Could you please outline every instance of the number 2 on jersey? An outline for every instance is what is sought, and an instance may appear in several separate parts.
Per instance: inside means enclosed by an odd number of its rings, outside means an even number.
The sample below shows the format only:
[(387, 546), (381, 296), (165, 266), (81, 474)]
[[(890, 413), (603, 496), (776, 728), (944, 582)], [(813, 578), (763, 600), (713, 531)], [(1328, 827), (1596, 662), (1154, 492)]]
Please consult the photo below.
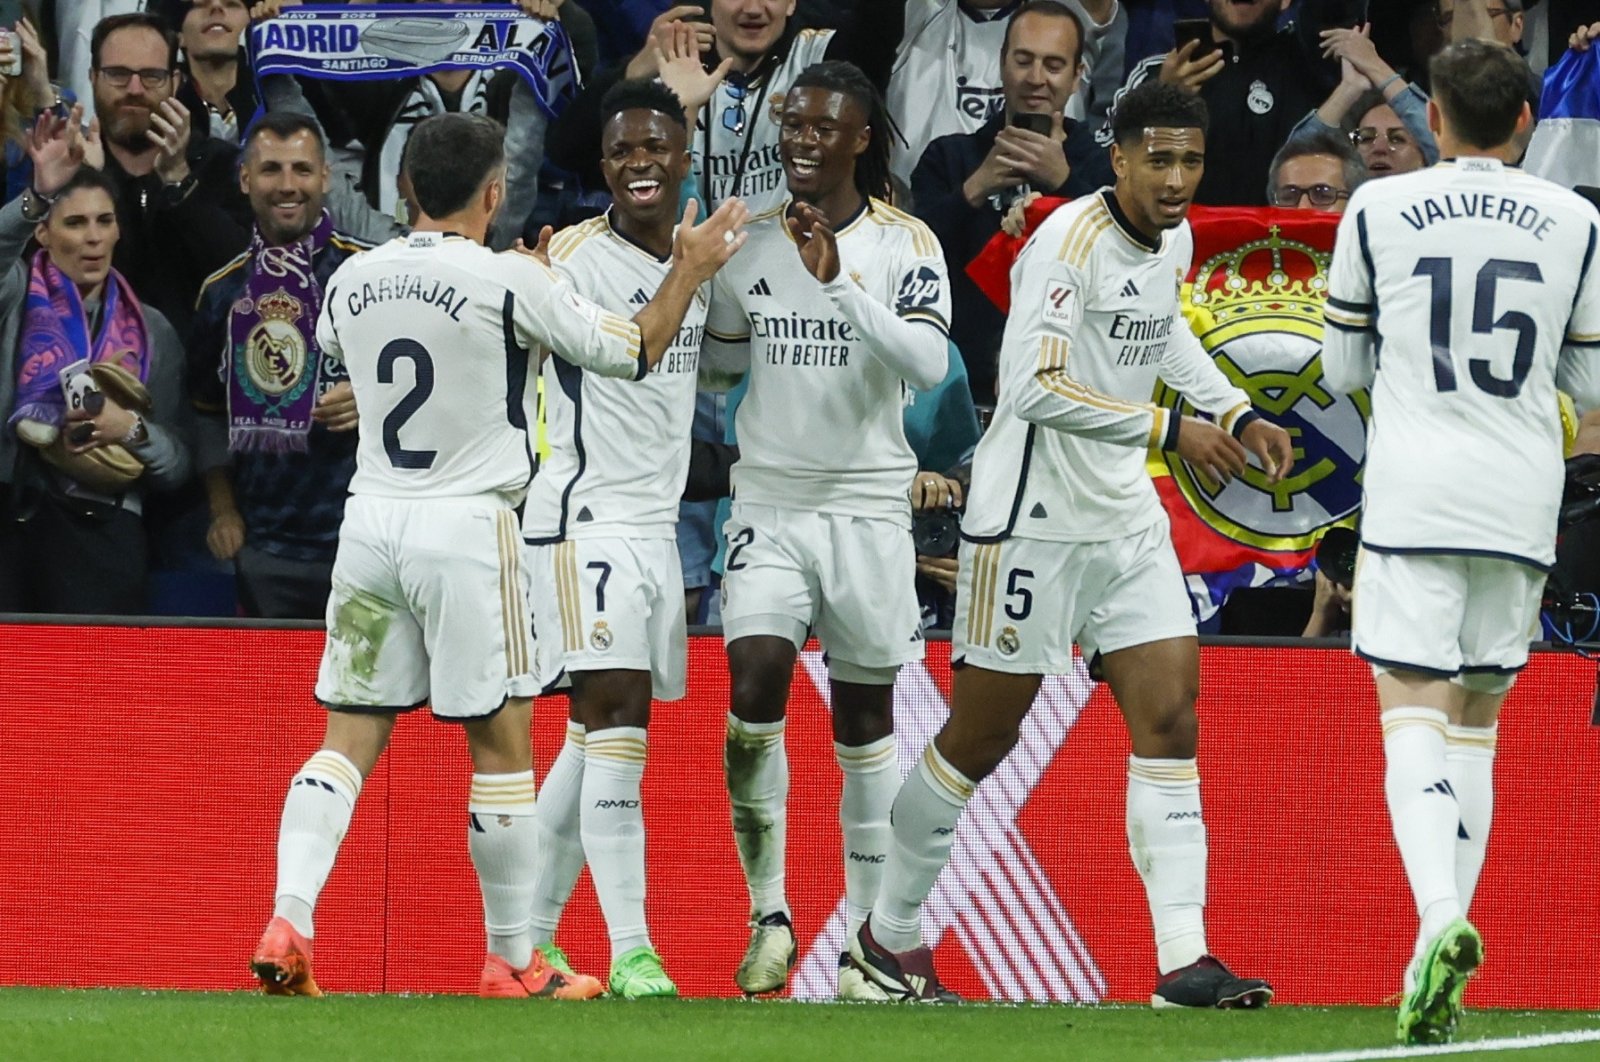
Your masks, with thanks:
[[(1504, 279), (1543, 283), (1542, 273), (1536, 263), (1490, 258), (1477, 273), (1472, 318), (1472, 333), (1486, 336), (1497, 330), (1515, 331), (1517, 337), (1510, 377), (1496, 377), (1488, 360), (1480, 357), (1467, 360), (1472, 382), (1486, 394), (1506, 398), (1516, 398), (1532, 367), (1538, 328), (1533, 319), (1521, 311), (1509, 310), (1495, 317), (1498, 282)], [(1450, 338), (1453, 315), (1453, 259), (1426, 256), (1418, 261), (1412, 275), (1429, 277), (1431, 284), (1430, 342), (1436, 387), (1439, 392), (1452, 392), (1458, 388)]]
[(384, 419), (382, 433), (384, 448), (393, 466), (400, 469), (431, 469), (437, 454), (437, 450), (409, 450), (401, 446), (399, 436), (401, 428), (421, 407), (433, 392), (435, 375), (431, 354), (413, 338), (392, 339), (380, 352), (377, 367), (379, 384), (390, 384), (394, 382), (396, 362), (401, 359), (411, 360), (415, 376), (412, 389), (404, 395)]

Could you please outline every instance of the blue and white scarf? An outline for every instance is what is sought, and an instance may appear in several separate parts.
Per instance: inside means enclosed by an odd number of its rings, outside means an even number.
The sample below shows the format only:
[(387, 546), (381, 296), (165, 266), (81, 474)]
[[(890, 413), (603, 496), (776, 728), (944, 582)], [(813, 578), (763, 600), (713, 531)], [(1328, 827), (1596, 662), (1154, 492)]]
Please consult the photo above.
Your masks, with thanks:
[(577, 92), (579, 80), (569, 39), (559, 22), (531, 18), (512, 6), (478, 7), (450, 4), (308, 5), (287, 9), (277, 17), (254, 25), (248, 35), (252, 67), (257, 79), (271, 74), (292, 74), (328, 80), (392, 80), (448, 70), (514, 69), (529, 86), (545, 113), (553, 120)]

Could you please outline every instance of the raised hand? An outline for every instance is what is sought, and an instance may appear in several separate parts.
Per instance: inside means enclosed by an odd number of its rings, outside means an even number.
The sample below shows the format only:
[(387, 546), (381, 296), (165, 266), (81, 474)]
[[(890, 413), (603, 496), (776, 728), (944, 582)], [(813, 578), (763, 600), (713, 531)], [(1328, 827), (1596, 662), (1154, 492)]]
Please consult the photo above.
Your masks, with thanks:
[(25, 148), (34, 168), (33, 185), (35, 191), (46, 198), (55, 195), (72, 177), (84, 162), (84, 145), (82, 135), (78, 131), (84, 109), (81, 103), (75, 105), (67, 116), (48, 111), (41, 114), (26, 135)]
[(652, 45), (658, 46), (662, 53), (667, 53), (674, 25), (679, 22), (687, 22), (691, 25), (701, 52), (709, 51), (714, 45), (714, 32), (709, 22), (691, 20), (704, 15), (704, 10), (698, 5), (688, 4), (673, 7), (663, 12), (653, 20), (646, 37), (647, 44), (629, 62), (625, 70), (625, 78), (653, 77), (659, 72), (655, 59), (656, 50)]
[(105, 169), (105, 153), (98, 116), (94, 116), (81, 134), (83, 164), (98, 170)]
[(284, 8), (302, 5), (303, 0), (259, 0), (250, 7), (250, 17), (252, 21), (262, 21), (277, 17)]
[(793, 214), (784, 220), (798, 248), (800, 256), (808, 271), (822, 283), (829, 283), (837, 277), (840, 269), (836, 238), (822, 213), (810, 204), (796, 203)]
[[(1324, 58), (1337, 58), (1341, 63), (1341, 71), (1344, 79), (1353, 81), (1358, 78), (1369, 87), (1375, 87), (1392, 77), (1395, 72), (1379, 55), (1370, 38), (1370, 23), (1356, 27), (1325, 30), (1320, 34)], [(1347, 66), (1352, 74), (1343, 74)]]
[(750, 213), (742, 200), (735, 198), (726, 201), (702, 223), (696, 224), (699, 213), (699, 202), (693, 198), (688, 201), (675, 235), (673, 249), (674, 266), (683, 270), (697, 285), (710, 279), (744, 244), (748, 235), (742, 228)]
[(534, 259), (546, 267), (550, 267), (549, 247), (553, 234), (553, 227), (546, 225), (541, 228), (535, 247), (529, 248), (521, 238), (517, 239), (512, 248), (514, 252)]
[(191, 135), (191, 119), (188, 109), (174, 98), (169, 98), (151, 113), (151, 127), (146, 135), (158, 149), (154, 170), (165, 184), (178, 184), (191, 174), (186, 155)]
[(691, 122), (696, 114), (711, 98), (732, 67), (734, 61), (732, 57), (723, 60), (714, 71), (706, 72), (701, 59), (701, 49), (695, 23), (680, 21), (669, 24), (665, 42), (653, 38), (646, 47), (652, 51), (658, 77), (678, 98)]
[(1196, 60), (1195, 55), (1201, 41), (1191, 39), (1167, 55), (1161, 65), (1158, 78), (1161, 82), (1172, 84), (1192, 94), (1197, 94), (1202, 86), (1224, 69), (1225, 60), (1221, 49), (1212, 49)]

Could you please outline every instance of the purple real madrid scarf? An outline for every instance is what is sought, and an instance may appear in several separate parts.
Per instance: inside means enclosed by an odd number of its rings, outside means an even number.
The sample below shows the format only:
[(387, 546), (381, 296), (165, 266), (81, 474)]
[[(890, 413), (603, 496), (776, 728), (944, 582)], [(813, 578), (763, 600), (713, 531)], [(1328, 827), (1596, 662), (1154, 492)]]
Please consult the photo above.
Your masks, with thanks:
[(228, 320), (228, 354), (225, 365), (228, 400), (229, 447), (232, 452), (272, 452), (305, 451), (319, 389), (321, 355), (314, 336), (324, 294), (314, 274), (314, 256), (326, 246), (334, 230), (330, 215), (325, 210), (311, 233), (291, 245), (267, 246), (256, 226), (247, 255), (246, 289), (231, 307)]
[(103, 288), (103, 303), (98, 334), (93, 332), (76, 285), (40, 250), (35, 256), (29, 273), (18, 362), (17, 393), (10, 425), (26, 418), (59, 427), (65, 422), (65, 396), (62, 386), (62, 370), (82, 360), (115, 363), (143, 382), (148, 382), (150, 355), (148, 332), (140, 304), (121, 274), (112, 269)]

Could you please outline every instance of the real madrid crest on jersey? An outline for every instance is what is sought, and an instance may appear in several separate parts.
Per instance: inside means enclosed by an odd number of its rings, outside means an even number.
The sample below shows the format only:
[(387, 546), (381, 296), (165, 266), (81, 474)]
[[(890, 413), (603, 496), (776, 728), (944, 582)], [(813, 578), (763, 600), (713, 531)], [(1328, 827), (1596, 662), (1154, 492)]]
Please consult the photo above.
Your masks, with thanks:
[[(1323, 380), (1320, 355), (1330, 253), (1317, 244), (1325, 238), (1331, 243), (1331, 221), (1323, 222), (1327, 233), (1303, 240), (1285, 239), (1279, 224), (1266, 224), (1240, 211), (1216, 211), (1213, 221), (1200, 209), (1193, 218), (1197, 253), (1192, 282), (1182, 287), (1180, 304), (1191, 328), (1228, 378), (1249, 394), (1256, 411), (1288, 430), (1295, 443), (1295, 466), (1289, 477), (1274, 485), (1255, 466), (1224, 487), (1200, 480), (1176, 454), (1164, 453), (1152, 461), (1169, 474), (1185, 500), (1210, 528), (1243, 546), (1270, 551), (1298, 551), (1311, 549), (1327, 527), (1353, 517), (1361, 503), (1360, 468), (1365, 452), (1365, 426), (1370, 400), (1364, 391), (1347, 397), (1331, 390)], [(1173, 390), (1160, 382), (1154, 400), (1184, 413), (1194, 412)]]
[(1247, 97), (1247, 105), (1252, 112), (1257, 115), (1265, 115), (1271, 111), (1275, 103), (1275, 98), (1264, 82), (1258, 79), (1252, 82)]
[(259, 321), (246, 337), (244, 364), (248, 381), (266, 399), (276, 399), (292, 392), (296, 395), (306, 379), (307, 351), (305, 339), (297, 325), (306, 312), (300, 300), (280, 289), (260, 297), (255, 306)]
[(594, 650), (604, 652), (612, 646), (614, 639), (614, 635), (606, 621), (601, 620), (595, 622), (590, 637), (590, 643)]

